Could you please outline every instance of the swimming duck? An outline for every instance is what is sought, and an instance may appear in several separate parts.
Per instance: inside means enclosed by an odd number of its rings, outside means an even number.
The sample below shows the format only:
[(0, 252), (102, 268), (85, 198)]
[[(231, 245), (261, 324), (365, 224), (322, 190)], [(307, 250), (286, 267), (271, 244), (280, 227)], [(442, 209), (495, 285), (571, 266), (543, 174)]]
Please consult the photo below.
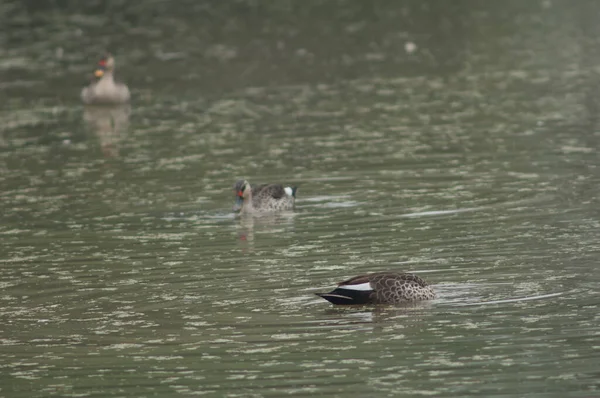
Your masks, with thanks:
[(315, 293), (319, 296), (335, 305), (392, 304), (397, 304), (399, 303), (435, 299), (435, 294), (432, 287), (427, 284), (423, 279), (415, 275), (406, 273), (386, 272), (381, 272), (357, 276), (339, 283), (337, 288), (328, 293)]
[(240, 213), (272, 212), (290, 210), (294, 208), (297, 187), (285, 187), (279, 184), (264, 184), (253, 188), (246, 180), (240, 180), (235, 183), (234, 188), (236, 199), (234, 207), (234, 211), (240, 211)]
[(109, 104), (113, 105), (127, 103), (130, 98), (130, 93), (128, 87), (122, 83), (114, 82), (113, 73), (115, 65), (114, 57), (108, 54), (98, 62), (98, 67), (93, 74), (100, 80), (93, 82), (88, 86), (83, 88), (81, 94), (81, 98), (84, 103), (89, 105), (96, 104)]

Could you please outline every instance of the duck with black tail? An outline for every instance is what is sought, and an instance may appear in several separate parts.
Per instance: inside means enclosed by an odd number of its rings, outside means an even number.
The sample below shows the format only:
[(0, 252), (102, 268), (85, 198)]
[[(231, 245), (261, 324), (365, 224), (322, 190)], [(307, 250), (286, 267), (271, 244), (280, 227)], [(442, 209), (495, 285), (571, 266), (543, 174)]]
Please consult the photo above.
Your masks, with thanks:
[(435, 299), (435, 293), (432, 287), (420, 277), (413, 274), (392, 272), (381, 272), (357, 276), (339, 283), (337, 287), (332, 291), (328, 293), (315, 293), (319, 296), (335, 305), (357, 305), (380, 304), (397, 304)]
[(238, 211), (242, 214), (251, 214), (270, 213), (293, 210), (295, 205), (297, 186), (284, 186), (280, 184), (266, 184), (252, 187), (247, 180), (239, 180), (234, 184), (235, 200), (234, 211)]

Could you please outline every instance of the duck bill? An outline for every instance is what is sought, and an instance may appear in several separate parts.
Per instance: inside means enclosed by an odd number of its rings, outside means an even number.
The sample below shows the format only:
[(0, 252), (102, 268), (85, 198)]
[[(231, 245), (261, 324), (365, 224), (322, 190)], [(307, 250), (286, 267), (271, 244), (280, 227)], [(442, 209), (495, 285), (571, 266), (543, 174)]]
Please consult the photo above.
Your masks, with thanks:
[(97, 69), (94, 73), (95, 76), (99, 78), (103, 76), (104, 75), (104, 71), (101, 69)]
[(236, 199), (233, 207), (233, 211), (235, 212), (240, 211), (243, 205), (243, 197), (239, 196), (236, 196)]

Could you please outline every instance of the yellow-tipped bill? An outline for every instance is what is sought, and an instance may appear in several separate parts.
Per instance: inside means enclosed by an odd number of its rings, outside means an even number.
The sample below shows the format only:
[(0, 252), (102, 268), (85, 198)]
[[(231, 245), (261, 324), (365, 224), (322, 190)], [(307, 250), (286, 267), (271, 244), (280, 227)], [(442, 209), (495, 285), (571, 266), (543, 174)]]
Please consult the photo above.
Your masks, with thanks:
[(97, 69), (94, 73), (95, 76), (98, 77), (102, 77), (104, 75), (104, 71), (101, 69)]

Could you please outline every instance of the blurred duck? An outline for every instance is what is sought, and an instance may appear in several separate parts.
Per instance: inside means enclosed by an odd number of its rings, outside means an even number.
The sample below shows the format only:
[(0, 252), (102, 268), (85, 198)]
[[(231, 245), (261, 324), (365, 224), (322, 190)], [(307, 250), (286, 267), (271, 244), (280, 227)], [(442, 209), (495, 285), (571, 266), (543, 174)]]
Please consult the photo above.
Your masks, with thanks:
[(435, 294), (432, 287), (427, 284), (423, 279), (415, 275), (406, 273), (384, 272), (357, 276), (339, 283), (337, 287), (332, 291), (328, 293), (315, 293), (319, 296), (335, 305), (354, 305), (377, 304), (398, 304), (406, 302), (435, 299)]
[(82, 101), (86, 104), (94, 105), (95, 104), (105, 104), (114, 105), (127, 103), (130, 98), (130, 93), (128, 88), (125, 84), (114, 81), (113, 73), (115, 66), (114, 58), (109, 53), (99, 61), (98, 66), (94, 74), (97, 79), (88, 86), (83, 88), (81, 95)]
[(234, 189), (236, 197), (236, 202), (233, 210), (242, 213), (254, 213), (273, 212), (289, 210), (293, 210), (295, 201), (297, 187), (285, 187), (279, 184), (267, 184), (253, 187), (245, 180), (240, 180), (235, 183)]

